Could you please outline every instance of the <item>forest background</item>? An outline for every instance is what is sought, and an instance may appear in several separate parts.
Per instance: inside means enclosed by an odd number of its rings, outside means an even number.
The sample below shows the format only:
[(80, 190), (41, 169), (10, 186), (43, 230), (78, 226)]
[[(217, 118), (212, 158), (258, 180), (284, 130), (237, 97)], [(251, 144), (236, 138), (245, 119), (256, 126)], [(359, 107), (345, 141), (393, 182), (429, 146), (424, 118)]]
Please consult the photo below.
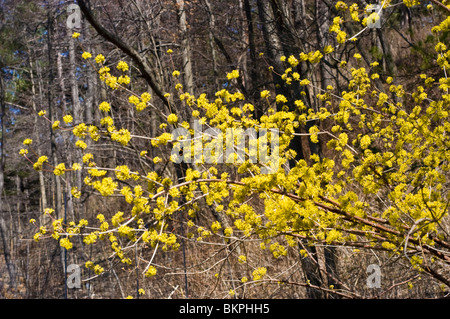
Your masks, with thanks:
[[(450, 1), (371, 1), (247, 0), (222, 1), (204, 0), (138, 0), (44, 1), (0, 0), (0, 92), (1, 114), (0, 213), (0, 297), (6, 298), (443, 298), (450, 294), (449, 148), (449, 61)], [(244, 147), (245, 159), (231, 164), (175, 161), (172, 150), (178, 144), (173, 129), (191, 130), (194, 119), (223, 133), (228, 128), (278, 129), (280, 165), (275, 174), (262, 174), (263, 164), (248, 162), (250, 147)], [(201, 142), (214, 147), (205, 135)]]

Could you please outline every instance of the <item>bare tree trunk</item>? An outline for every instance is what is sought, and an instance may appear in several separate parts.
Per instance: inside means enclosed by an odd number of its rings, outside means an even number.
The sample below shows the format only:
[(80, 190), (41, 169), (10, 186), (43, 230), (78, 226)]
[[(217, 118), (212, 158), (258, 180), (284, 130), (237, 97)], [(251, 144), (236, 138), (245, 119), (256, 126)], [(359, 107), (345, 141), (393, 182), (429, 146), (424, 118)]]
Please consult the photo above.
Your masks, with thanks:
[[(259, 93), (257, 89), (257, 79), (258, 79), (256, 67), (256, 61), (257, 57), (256, 53), (255, 40), (254, 24), (252, 14), (252, 10), (251, 5), (249, 0), (244, 0), (244, 7), (246, 22), (246, 28), (248, 44), (249, 58), (247, 61), (247, 68), (249, 75), (249, 80), (247, 85), (247, 89), (250, 94), (250, 98), (253, 102), (258, 101)], [(262, 109), (255, 105), (254, 117), (259, 120), (262, 115)]]
[[(69, 110), (67, 109), (67, 105), (65, 97), (65, 89), (64, 80), (62, 75), (63, 73), (61, 59), (61, 55), (59, 52), (57, 55), (57, 62), (58, 76), (59, 84), (61, 92), (60, 97), (61, 95), (61, 102), (63, 114), (70, 114)], [(66, 180), (66, 190), (68, 193), (68, 203), (67, 205), (70, 218), (74, 218), (74, 214), (72, 196), (70, 191), (72, 182), (72, 174), (70, 174)], [(73, 154), (77, 151), (73, 149), (73, 144), (69, 140), (65, 145), (66, 151), (66, 157), (69, 163), (71, 163), (73, 158)], [(79, 105), (79, 99), (77, 99), (78, 103)], [(73, 83), (70, 84), (73, 85)]]
[[(287, 3), (275, 0), (261, 0), (256, 3), (258, 3), (258, 11), (260, 20), (262, 24), (262, 28), (264, 40), (269, 61), (274, 68), (275, 73), (283, 74), (285, 66), (280, 61), (282, 56), (286, 56), (294, 53), (293, 51), (297, 50), (304, 45), (295, 40), (296, 33), (290, 21), (296, 19), (291, 17), (290, 11)], [(305, 279), (315, 286), (321, 286), (327, 283), (327, 278), (322, 278), (326, 274), (325, 257), (323, 252), (317, 250), (315, 246), (305, 246), (308, 252), (308, 258), (302, 258), (302, 267), (306, 278)], [(297, 137), (292, 140), (290, 147), (297, 152), (297, 159), (304, 159), (309, 160), (309, 154), (320, 154), (320, 146), (312, 143), (306, 138)], [(276, 93), (285, 95), (288, 100), (292, 101), (301, 98), (296, 91), (289, 90), (284, 84), (280, 76), (274, 74), (273, 78)], [(319, 290), (307, 287), (307, 296), (310, 298), (323, 298), (326, 296)], [(306, 104), (310, 107), (316, 107), (308, 98), (310, 92), (306, 92)], [(307, 127), (301, 127), (300, 132), (307, 131), (312, 124), (308, 123)], [(304, 7), (300, 6), (301, 10), (297, 14), (305, 14)], [(307, 70), (300, 70), (302, 76), (305, 76)], [(290, 166), (295, 165), (295, 161), (291, 161)], [(320, 266), (321, 262), (324, 266), (322, 270)], [(320, 22), (317, 22), (320, 30)], [(319, 40), (322, 40), (319, 33)]]
[[(33, 126), (35, 130), (33, 136), (37, 143), (35, 144), (40, 145), (41, 143), (40, 132), (41, 125), (38, 125), (38, 111), (36, 106), (36, 102), (35, 98), (36, 94), (36, 88), (34, 76), (33, 63), (31, 57), (30, 60), (30, 77), (32, 96), (32, 107), (34, 114), (34, 126)], [(45, 184), (44, 175), (42, 171), (38, 171), (40, 190), (41, 199), (40, 203), (42, 212), (47, 206), (47, 201), (46, 188)], [(39, 90), (39, 95), (41, 103), (42, 101), (42, 90)], [(29, 51), (30, 56), (31, 56), (31, 52)], [(45, 218), (49, 218), (46, 215)]]
[(72, 109), (74, 121), (75, 125), (81, 123), (83, 120), (83, 116), (79, 97), (78, 82), (76, 77), (75, 46), (74, 39), (70, 36), (69, 43), (69, 54), (70, 76), (71, 97), (72, 103)]
[(65, 94), (65, 87), (63, 75), (62, 62), (61, 60), (62, 56), (60, 52), (58, 52), (57, 55), (57, 65), (58, 79), (61, 92), (60, 93), (60, 99), (62, 107), (63, 114), (68, 114), (66, 99)]
[[(284, 74), (284, 67), (281, 62), (280, 58), (284, 55), (280, 37), (277, 30), (277, 25), (273, 11), (269, 2), (269, 0), (262, 0), (257, 2), (258, 4), (258, 11), (263, 33), (264, 41), (269, 62), (273, 67), (275, 72), (279, 74)], [(279, 88), (281, 88), (283, 83), (281, 77), (274, 74), (273, 78), (276, 90), (279, 91)]]
[(211, 52), (211, 54), (213, 65), (212, 64), (213, 69), (214, 83), (216, 88), (218, 88), (220, 84), (219, 85), (218, 72), (218, 68), (217, 51), (215, 46), (214, 33), (213, 33), (215, 29), (215, 19), (209, 0), (204, 0), (208, 15), (208, 22), (209, 26), (208, 33), (208, 42)]
[[(15, 269), (14, 265), (11, 259), (10, 249), (8, 243), (8, 237), (7, 230), (2, 210), (3, 206), (2, 200), (4, 185), (4, 172), (6, 160), (5, 153), (6, 130), (5, 117), (6, 108), (5, 103), (5, 96), (3, 78), (0, 73), (0, 104), (1, 110), (0, 117), (1, 127), (0, 156), (1, 154), (0, 163), (0, 235), (2, 243), (5, 262), (8, 272), (10, 280), (10, 286), (14, 291), (16, 286)], [(2, 66), (0, 60), (0, 68)]]
[[(49, 66), (48, 65), (49, 71), (47, 93), (49, 114), (49, 118), (53, 124), (55, 117), (56, 109), (54, 109), (53, 90), (54, 77), (53, 62), (54, 53), (53, 48), (53, 41), (52, 36), (53, 32), (53, 19), (50, 10), (48, 14), (47, 29), (47, 50)], [(55, 182), (56, 187), (54, 195), (54, 200), (56, 207), (57, 217), (61, 210), (61, 200), (62, 192), (60, 179), (58, 176), (54, 176)], [(54, 167), (58, 164), (57, 158), (56, 147), (56, 138), (54, 132), (52, 128), (52, 124), (50, 122), (49, 127), (50, 133), (51, 153), (51, 157)]]
[[(87, 76), (87, 93), (85, 99), (85, 119), (87, 124), (93, 124), (94, 108), (96, 90), (95, 79), (95, 74), (94, 70), (89, 70)], [(88, 52), (93, 52), (91, 43), (90, 38), (91, 38), (89, 24), (84, 23), (83, 34), (84, 32), (84, 42), (86, 43)]]
[[(2, 215), (0, 218), (0, 235), (2, 243), (4, 257), (7, 268), (10, 281), (10, 286), (12, 290), (15, 290), (16, 284), (16, 280), (15, 267), (13, 262), (11, 259), (11, 255), (8, 243), (8, 237), (6, 225), (6, 224), (4, 219)], [(0, 199), (0, 203), (1, 205), (1, 201)]]
[(391, 45), (389, 41), (385, 41), (383, 31), (382, 33), (380, 29), (376, 29), (376, 34), (380, 44), (383, 54), (382, 53), (383, 61), (383, 70), (386, 74), (390, 74), (391, 75), (396, 74), (397, 68), (396, 69), (396, 64), (394, 63), (391, 49)]
[(188, 26), (186, 18), (185, 0), (176, 0), (178, 10), (179, 28), (181, 33), (182, 39), (182, 54), (184, 77), (185, 86), (188, 93), (194, 94), (193, 87), (193, 76), (191, 56), (191, 52), (190, 43), (187, 30)]
[[(315, 19), (317, 30), (317, 41), (318, 47), (323, 48), (327, 45), (325, 36), (328, 32), (331, 16), (330, 18), (330, 13), (327, 6), (323, 2), (319, 1), (316, 4), (316, 11), (315, 9), (316, 19)], [(330, 83), (328, 77), (331, 73), (328, 66), (324, 63), (320, 63), (320, 74), (321, 86), (324, 91)]]
[[(74, 124), (77, 125), (83, 122), (84, 118), (79, 96), (78, 83), (76, 76), (75, 50), (74, 39), (70, 36), (69, 43), (69, 55), (70, 75), (71, 95)], [(80, 190), (82, 185), (81, 170), (77, 170), (75, 174), (75, 184)], [(77, 148), (77, 149), (72, 150), (74, 154), (74, 159), (76, 162), (80, 162), (82, 157), (81, 150)]]
[[(48, 78), (47, 91), (49, 118), (53, 124), (57, 114), (53, 96), (54, 88), (54, 82), (55, 78), (54, 73), (54, 61), (53, 38), (53, 14), (51, 8), (49, 8), (47, 20), (47, 43), (48, 67), (49, 71)], [(54, 200), (56, 217), (60, 218), (63, 213), (62, 208), (62, 193), (61, 177), (59, 176), (53, 175), (55, 185)], [(50, 132), (51, 153), (52, 165), (55, 167), (58, 163), (56, 140), (55, 134), (52, 128), (51, 122), (49, 126)], [(63, 265), (63, 273), (65, 273), (64, 256), (64, 251), (62, 247), (56, 247), (59, 248), (61, 260)]]
[[(19, 175), (17, 175), (15, 176), (16, 188), (16, 195), (17, 201), (16, 205), (17, 215), (17, 230), (20, 237), (21, 229), (21, 223), (20, 221), (22, 198), (25, 200), (23, 200), (25, 203), (26, 199), (27, 198), (22, 196), (21, 185), (21, 179)], [(11, 224), (13, 224), (13, 221), (11, 221)], [(25, 204), (24, 207), (25, 209)], [(17, 238), (12, 238), (15, 239)]]

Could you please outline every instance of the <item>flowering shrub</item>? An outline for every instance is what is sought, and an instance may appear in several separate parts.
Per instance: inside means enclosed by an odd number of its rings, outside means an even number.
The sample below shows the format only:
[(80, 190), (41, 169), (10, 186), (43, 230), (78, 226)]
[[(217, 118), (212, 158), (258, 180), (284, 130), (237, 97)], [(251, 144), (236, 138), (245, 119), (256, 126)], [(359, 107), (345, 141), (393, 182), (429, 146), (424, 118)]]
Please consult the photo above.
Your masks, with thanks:
[[(64, 124), (59, 121), (53, 123), (53, 129), (71, 132), (78, 138), (76, 145), (83, 153), (81, 162), (63, 163), (51, 168), (45, 155), (34, 157), (30, 155), (32, 140), (26, 139), (20, 154), (32, 162), (34, 170), (52, 171), (57, 177), (72, 169), (86, 171), (85, 186), (105, 197), (120, 196), (128, 205), (127, 211), (119, 211), (109, 219), (100, 214), (94, 224), (78, 221), (64, 224), (57, 220), (50, 229), (40, 228), (35, 237), (37, 241), (56, 236), (64, 248), (71, 249), (75, 244), (74, 237), (81, 236), (85, 245), (107, 245), (124, 264), (131, 264), (128, 247), (139, 244), (155, 251), (177, 251), (185, 234), (176, 232), (169, 224), (183, 224), (188, 230), (186, 238), (200, 242), (221, 238), (228, 242), (255, 239), (277, 259), (285, 258), (290, 250), (300, 251), (304, 259), (309, 255), (300, 242), (384, 250), (395, 256), (404, 256), (419, 271), (434, 274), (434, 269), (449, 265), (448, 208), (450, 203), (448, 177), (450, 167), (449, 112), (450, 101), (448, 72), (450, 53), (445, 44), (439, 41), (440, 34), (449, 31), (449, 17), (432, 29), (438, 41), (436, 48), (436, 63), (442, 71), (442, 77), (435, 79), (425, 74), (419, 75), (423, 83), (410, 93), (392, 78), (383, 79), (382, 88), (373, 85), (381, 76), (375, 72), (377, 62), (372, 63), (371, 68), (359, 67), (361, 56), (358, 52), (348, 61), (340, 62), (340, 69), (349, 79), (348, 87), (341, 91), (329, 86), (325, 92), (294, 70), (300, 63), (312, 68), (318, 67), (324, 56), (333, 54), (340, 45), (357, 39), (345, 31), (344, 20), (365, 27), (368, 19), (363, 20), (356, 5), (338, 1), (335, 6), (340, 15), (334, 18), (329, 30), (336, 38), (336, 46), (327, 46), (321, 51), (303, 52), (280, 59), (287, 69), (281, 76), (286, 86), (315, 87), (324, 106), (307, 110), (302, 99), (290, 100), (284, 95), (265, 90), (260, 91), (261, 102), (267, 104), (267, 112), (258, 119), (253, 116), (254, 107), (239, 90), (221, 89), (214, 96), (194, 95), (183, 90), (178, 69), (171, 74), (176, 84), (174, 93), (193, 118), (223, 134), (230, 128), (279, 130), (278, 168), (271, 174), (261, 174), (264, 164), (249, 162), (249, 147), (244, 149), (245, 160), (232, 164), (239, 174), (231, 177), (225, 166), (211, 165), (201, 158), (185, 171), (184, 180), (175, 180), (156, 171), (135, 170), (125, 164), (112, 168), (98, 166), (93, 154), (87, 152), (86, 143), (93, 144), (103, 139), (109, 139), (121, 147), (130, 148), (133, 140), (150, 139), (151, 148), (174, 147), (187, 140), (192, 147), (191, 156), (197, 154), (195, 133), (185, 119), (174, 113), (167, 114), (160, 136), (146, 137), (117, 126), (110, 113), (113, 106), (104, 101), (98, 106), (103, 116), (100, 127), (81, 122), (72, 127), (72, 116), (66, 115)], [(129, 92), (130, 78), (124, 73), (130, 69), (126, 62), (119, 61), (114, 72), (104, 64), (106, 58), (99, 53), (95, 58), (100, 79), (112, 90), (121, 90), (131, 109), (140, 112), (152, 106), (152, 96), (147, 92)], [(307, 136), (311, 143), (326, 144), (328, 156), (312, 155), (308, 158), (299, 158), (291, 146), (295, 136)], [(195, 218), (201, 200), (231, 221), (227, 226), (219, 219), (207, 227), (196, 225)], [(257, 284), (270, 279), (270, 269), (256, 265), (242, 280), (242, 285)], [(139, 149), (136, 154), (152, 164), (179, 165), (174, 156), (150, 157), (146, 149)], [(205, 132), (198, 139), (203, 148), (216, 149), (213, 139)], [(157, 276), (158, 268), (151, 258), (144, 271), (146, 277)], [(173, 130), (182, 126), (192, 135), (174, 137)], [(99, 275), (105, 270), (89, 261), (86, 266)], [(226, 75), (228, 80), (239, 79), (240, 71), (234, 70)], [(314, 123), (305, 134), (298, 131), (308, 122)], [(240, 255), (239, 264), (249, 265), (248, 257)], [(94, 55), (83, 51), (82, 57), (88, 61)], [(408, 7), (417, 5), (419, 1), (403, 1)], [(73, 188), (73, 196), (81, 197), (81, 190)], [(414, 105), (405, 104), (408, 97), (414, 99)], [(228, 157), (238, 157), (236, 148)], [(329, 131), (324, 123), (332, 123)], [(383, 1), (387, 7), (391, 1)], [(45, 111), (39, 113), (45, 118)]]

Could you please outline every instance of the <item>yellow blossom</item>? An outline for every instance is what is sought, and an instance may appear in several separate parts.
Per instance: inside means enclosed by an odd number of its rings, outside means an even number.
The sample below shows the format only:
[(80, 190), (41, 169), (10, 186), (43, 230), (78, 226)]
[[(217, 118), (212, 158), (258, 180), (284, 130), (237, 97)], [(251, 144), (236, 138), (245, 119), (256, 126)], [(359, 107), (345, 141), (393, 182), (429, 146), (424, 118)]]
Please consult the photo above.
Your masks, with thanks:
[(127, 129), (123, 129), (123, 128), (118, 131), (111, 134), (111, 140), (119, 142), (123, 145), (126, 146), (131, 139), (131, 134)]
[(60, 241), (60, 246), (63, 247), (68, 250), (72, 249), (73, 245), (68, 238), (62, 238)]
[(88, 52), (83, 52), (82, 57), (82, 58), (87, 59), (91, 58), (92, 56), (92, 54)]
[(118, 66), (117, 64), (117, 69), (118, 69), (124, 72), (128, 70), (129, 68), (127, 63), (123, 61), (119, 61)]
[(95, 62), (98, 64), (104, 63), (105, 59), (105, 58), (102, 54), (98, 54), (95, 59)]
[(156, 275), (157, 271), (157, 270), (154, 266), (150, 266), (146, 272), (145, 275), (147, 277), (152, 277)]
[(58, 121), (54, 121), (52, 124), (52, 129), (55, 130), (59, 128), (60, 128), (60, 121), (56, 120)]
[(267, 269), (264, 267), (260, 267), (256, 269), (252, 272), (253, 280), (255, 281), (260, 280), (266, 275)]
[(101, 111), (105, 112), (109, 112), (110, 108), (110, 104), (108, 102), (104, 101), (105, 102), (100, 103), (99, 108)]
[(174, 114), (173, 113), (169, 115), (167, 119), (167, 122), (170, 124), (174, 124), (178, 122), (178, 117)]
[(77, 187), (72, 187), (71, 191), (71, 195), (72, 193), (73, 197), (78, 198), (82, 197), (81, 196), (81, 191), (79, 191)]
[(67, 124), (71, 123), (73, 121), (73, 117), (70, 115), (66, 115), (63, 117), (63, 121)]
[(54, 174), (58, 176), (63, 175), (65, 172), (66, 168), (64, 163), (61, 163), (57, 165), (54, 170)]
[(121, 75), (121, 77), (120, 75), (117, 81), (120, 84), (127, 85), (129, 84), (131, 80), (129, 76), (125, 75)]
[(151, 99), (151, 94), (147, 92), (145, 92), (141, 94), (141, 98), (142, 102), (146, 103), (150, 101)]
[(327, 54), (331, 53), (335, 50), (334, 49), (331, 45), (327, 45), (324, 49), (324, 53)]
[(263, 90), (260, 94), (261, 98), (266, 98), (270, 96), (270, 92), (267, 90)]
[(33, 168), (38, 171), (40, 171), (41, 170), (44, 163), (48, 161), (48, 157), (46, 156), (43, 156), (39, 157), (37, 162), (33, 164)]
[(310, 84), (310, 81), (308, 79), (304, 79), (300, 81), (300, 85), (305, 86)]
[(83, 149), (83, 150), (87, 148), (87, 144), (83, 141), (82, 140), (78, 140), (75, 144), (76, 147)]
[(234, 79), (239, 77), (239, 71), (237, 70), (233, 70), (233, 71), (227, 74), (227, 79), (230, 80)]

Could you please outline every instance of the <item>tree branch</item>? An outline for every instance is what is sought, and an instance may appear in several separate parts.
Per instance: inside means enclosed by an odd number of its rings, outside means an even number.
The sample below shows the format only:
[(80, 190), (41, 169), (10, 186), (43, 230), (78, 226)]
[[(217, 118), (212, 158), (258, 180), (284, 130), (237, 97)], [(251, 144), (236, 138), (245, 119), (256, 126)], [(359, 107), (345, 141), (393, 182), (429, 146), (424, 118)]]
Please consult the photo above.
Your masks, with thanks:
[(441, 7), (442, 8), (446, 9), (449, 13), (450, 12), (450, 8), (439, 1), (437, 0), (432, 0), (430, 1)]
[(139, 54), (136, 50), (128, 45), (124, 42), (118, 37), (107, 30), (96, 20), (91, 11), (86, 4), (86, 0), (79, 0), (78, 3), (81, 10), (89, 22), (94, 28), (100, 36), (117, 47), (134, 61), (141, 72), (143, 77), (150, 86), (156, 95), (163, 101), (166, 106), (170, 106), (162, 91), (151, 75), (151, 68)]

